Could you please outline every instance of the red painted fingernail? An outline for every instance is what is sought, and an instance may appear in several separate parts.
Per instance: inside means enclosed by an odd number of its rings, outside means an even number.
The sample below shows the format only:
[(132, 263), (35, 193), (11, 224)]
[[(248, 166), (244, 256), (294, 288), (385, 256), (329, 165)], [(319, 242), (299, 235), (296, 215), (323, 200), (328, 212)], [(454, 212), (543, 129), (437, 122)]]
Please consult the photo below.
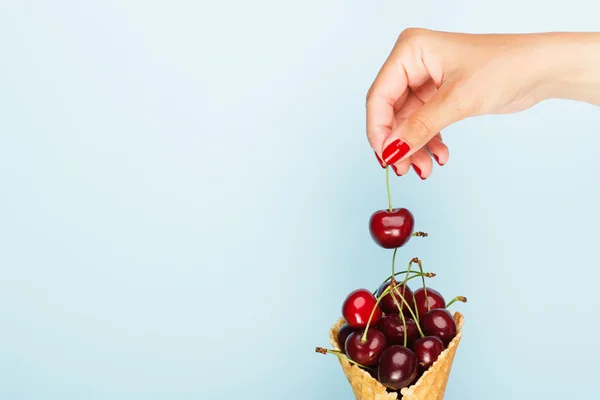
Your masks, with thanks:
[(438, 164), (439, 166), (443, 166), (445, 164), (440, 163), (438, 156), (434, 154), (432, 154), (434, 158)]
[(391, 165), (391, 166), (393, 170), (397, 176), (401, 177), (403, 175), (399, 174), (399, 173), (396, 166), (395, 165)]
[(422, 177), (422, 175), (421, 171), (415, 164), (411, 164), (413, 168), (420, 178), (422, 180), (426, 179)]
[(382, 155), (383, 161), (387, 164), (393, 164), (398, 161), (407, 154), (410, 150), (410, 146), (405, 142), (399, 139), (397, 139), (388, 145), (384, 150)]
[(376, 156), (378, 161), (382, 168), (385, 168), (386, 166), (384, 162), (383, 161), (376, 152), (374, 152)]

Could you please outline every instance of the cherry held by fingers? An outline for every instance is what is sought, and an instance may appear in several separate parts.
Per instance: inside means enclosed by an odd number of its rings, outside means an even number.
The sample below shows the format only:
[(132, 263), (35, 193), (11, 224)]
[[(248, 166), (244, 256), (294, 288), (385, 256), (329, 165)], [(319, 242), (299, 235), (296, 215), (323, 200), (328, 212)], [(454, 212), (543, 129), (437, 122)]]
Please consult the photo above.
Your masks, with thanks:
[(420, 325), (424, 334), (427, 336), (435, 336), (441, 339), (445, 346), (447, 346), (457, 334), (457, 329), (455, 320), (447, 309), (432, 309), (420, 318)]
[(350, 334), (346, 340), (345, 344), (346, 354), (351, 360), (366, 366), (372, 366), (377, 365), (380, 355), (386, 347), (387, 343), (385, 336), (381, 332), (371, 327), (367, 332), (365, 340), (363, 340), (364, 330), (361, 329)]
[(366, 289), (357, 289), (349, 294), (344, 301), (342, 308), (342, 315), (349, 326), (356, 329), (366, 327), (366, 326), (372, 313), (373, 314), (370, 325), (372, 327), (376, 326), (382, 315), (381, 309), (377, 305), (377, 300), (373, 294)]
[(409, 349), (403, 346), (397, 345), (393, 345), (384, 350), (379, 360), (378, 371), (378, 381), (388, 388), (395, 390), (399, 390), (412, 384), (418, 377), (417, 359), (414, 353)]
[(373, 240), (380, 246), (387, 249), (398, 248), (404, 246), (410, 239), (414, 229), (414, 219), (412, 213), (408, 210), (404, 208), (395, 208), (390, 211), (389, 209), (376, 211), (372, 215), (369, 222), (370, 233)]

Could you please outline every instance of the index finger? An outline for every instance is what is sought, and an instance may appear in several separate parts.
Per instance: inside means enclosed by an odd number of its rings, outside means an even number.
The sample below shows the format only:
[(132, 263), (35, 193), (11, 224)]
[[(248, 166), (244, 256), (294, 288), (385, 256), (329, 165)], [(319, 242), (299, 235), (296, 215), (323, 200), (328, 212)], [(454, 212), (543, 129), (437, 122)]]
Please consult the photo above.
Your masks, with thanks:
[(382, 67), (367, 94), (366, 113), (366, 123), (367, 137), (371, 146), (376, 153), (381, 156), (383, 143), (392, 130), (392, 125), (394, 118), (394, 106), (401, 106), (408, 94), (408, 79), (406, 70), (402, 62), (392, 54), (388, 58)]

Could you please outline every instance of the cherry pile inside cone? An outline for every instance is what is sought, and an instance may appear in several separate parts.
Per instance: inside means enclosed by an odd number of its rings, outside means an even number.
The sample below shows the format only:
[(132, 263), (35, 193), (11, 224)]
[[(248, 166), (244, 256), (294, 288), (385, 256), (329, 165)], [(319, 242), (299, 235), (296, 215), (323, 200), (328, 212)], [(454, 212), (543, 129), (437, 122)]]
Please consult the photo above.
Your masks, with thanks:
[(448, 306), (457, 301), (467, 302), (465, 297), (458, 296), (448, 304), (443, 295), (430, 286), (423, 284), (411, 287), (408, 283), (416, 279), (424, 280), (436, 276), (432, 273), (423, 272), (421, 260), (414, 258), (409, 262), (409, 268), (384, 281), (375, 291), (360, 288), (349, 293), (342, 305), (342, 315), (345, 321), (338, 331), (337, 340), (340, 349), (339, 356), (344, 356), (352, 363), (370, 373), (372, 377), (391, 391), (398, 391), (415, 383), (422, 374), (430, 368), (457, 334), (457, 326)]
[(325, 354), (330, 353), (347, 360), (356, 367), (364, 370), (391, 392), (397, 392), (400, 399), (400, 389), (413, 385), (433, 365), (457, 334), (457, 327), (449, 307), (457, 301), (466, 302), (466, 297), (458, 296), (447, 303), (444, 296), (426, 283), (426, 279), (433, 278), (435, 274), (423, 271), (422, 261), (417, 258), (410, 259), (407, 270), (396, 272), (395, 268), (397, 252), (416, 236), (427, 237), (425, 232), (414, 232), (415, 223), (412, 213), (404, 208), (393, 208), (391, 202), (388, 168), (386, 174), (389, 208), (373, 213), (369, 222), (370, 234), (376, 244), (387, 249), (393, 249), (391, 273), (375, 290), (360, 288), (351, 291), (343, 301), (341, 309), (344, 323), (337, 332), (337, 342), (340, 350), (331, 350), (317, 347), (315, 351)]

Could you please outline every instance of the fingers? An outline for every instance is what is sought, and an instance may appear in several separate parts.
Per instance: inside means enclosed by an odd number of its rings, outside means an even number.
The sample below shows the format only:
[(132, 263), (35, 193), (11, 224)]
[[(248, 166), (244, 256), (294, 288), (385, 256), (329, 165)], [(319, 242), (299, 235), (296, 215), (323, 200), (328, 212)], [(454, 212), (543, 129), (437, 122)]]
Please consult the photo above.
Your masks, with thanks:
[(468, 116), (468, 109), (456, 105), (465, 104), (464, 99), (457, 98), (450, 85), (443, 85), (426, 103), (398, 125), (383, 142), (382, 161), (387, 164), (393, 164), (410, 157), (422, 148), (445, 127)]
[[(438, 164), (442, 165), (448, 161), (448, 149), (441, 139), (441, 134), (438, 134), (432, 138), (425, 148), (419, 151), (410, 157), (391, 165), (397, 176), (402, 176), (409, 172), (412, 162), (413, 167), (420, 177), (424, 179), (430, 176), (432, 172), (432, 165), (431, 156), (435, 158)], [(398, 126), (408, 117), (422, 106), (423, 102), (416, 93), (411, 91), (403, 105), (396, 113), (392, 127), (393, 130)], [(379, 159), (382, 166), (386, 165)]]

